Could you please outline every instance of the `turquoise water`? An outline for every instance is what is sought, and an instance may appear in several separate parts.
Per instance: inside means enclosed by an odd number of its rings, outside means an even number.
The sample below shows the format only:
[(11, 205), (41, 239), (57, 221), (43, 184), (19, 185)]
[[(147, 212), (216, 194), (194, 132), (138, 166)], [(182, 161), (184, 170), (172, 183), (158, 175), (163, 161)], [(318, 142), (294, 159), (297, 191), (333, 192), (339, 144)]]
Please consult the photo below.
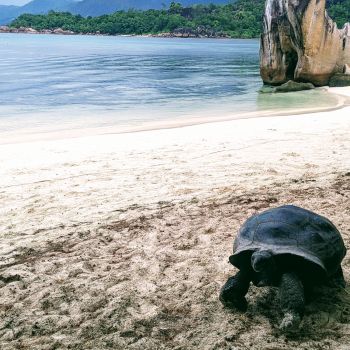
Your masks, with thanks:
[(172, 39), (128, 37), (71, 36), (0, 34), (0, 132), (31, 128), (49, 129), (86, 128), (104, 126), (136, 126), (157, 121), (181, 121), (191, 118), (218, 118), (224, 115), (235, 117), (241, 114), (270, 110), (331, 105), (336, 103), (335, 98), (318, 91), (284, 95), (260, 95), (256, 92), (261, 86), (258, 61), (259, 40)]

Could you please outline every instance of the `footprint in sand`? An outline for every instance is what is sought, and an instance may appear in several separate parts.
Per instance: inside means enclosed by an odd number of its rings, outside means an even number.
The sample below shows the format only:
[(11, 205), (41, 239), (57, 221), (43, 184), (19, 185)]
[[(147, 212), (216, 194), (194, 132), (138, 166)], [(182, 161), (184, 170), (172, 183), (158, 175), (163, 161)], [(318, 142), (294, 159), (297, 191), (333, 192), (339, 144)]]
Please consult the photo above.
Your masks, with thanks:
[(287, 152), (282, 154), (283, 156), (294, 157), (300, 157), (301, 155), (295, 152)]

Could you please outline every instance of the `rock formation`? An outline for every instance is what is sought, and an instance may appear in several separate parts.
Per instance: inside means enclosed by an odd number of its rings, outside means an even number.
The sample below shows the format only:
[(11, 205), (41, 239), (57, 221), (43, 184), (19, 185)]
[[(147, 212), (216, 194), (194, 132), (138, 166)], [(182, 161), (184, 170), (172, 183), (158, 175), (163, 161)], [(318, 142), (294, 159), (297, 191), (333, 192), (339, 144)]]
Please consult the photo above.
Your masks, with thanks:
[(318, 86), (327, 85), (331, 77), (335, 74), (348, 72), (350, 63), (350, 23), (346, 24), (343, 29), (338, 29), (336, 24), (328, 15), (326, 11), (326, 0), (267, 0), (263, 24), (263, 33), (261, 37), (260, 62), (260, 69), (262, 78), (265, 83), (277, 85), (292, 80), (312, 83)]

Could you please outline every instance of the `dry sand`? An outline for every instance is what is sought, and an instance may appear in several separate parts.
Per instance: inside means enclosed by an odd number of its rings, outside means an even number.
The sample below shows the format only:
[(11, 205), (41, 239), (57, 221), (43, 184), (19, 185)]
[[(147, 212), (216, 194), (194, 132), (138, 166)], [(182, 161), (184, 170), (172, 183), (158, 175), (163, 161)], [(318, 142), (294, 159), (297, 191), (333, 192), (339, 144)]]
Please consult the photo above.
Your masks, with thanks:
[[(350, 349), (350, 290), (320, 290), (309, 305), (299, 334), (293, 337), (280, 334), (277, 328), (280, 318), (275, 290), (252, 287), (248, 297), (249, 305), (248, 312), (244, 314), (224, 309), (218, 300), (218, 293), (222, 284), (236, 271), (228, 262), (233, 239), (240, 225), (252, 214), (274, 206), (285, 204), (299, 205), (329, 217), (340, 229), (348, 249), (350, 245), (350, 107), (335, 111), (304, 115), (242, 120), (120, 135), (107, 135), (4, 145), (0, 145), (0, 350), (19, 349), (262, 349), (270, 350), (289, 349)], [(346, 257), (343, 264), (346, 278), (350, 286), (350, 259)], [(349, 89), (342, 89), (340, 93), (349, 94)]]

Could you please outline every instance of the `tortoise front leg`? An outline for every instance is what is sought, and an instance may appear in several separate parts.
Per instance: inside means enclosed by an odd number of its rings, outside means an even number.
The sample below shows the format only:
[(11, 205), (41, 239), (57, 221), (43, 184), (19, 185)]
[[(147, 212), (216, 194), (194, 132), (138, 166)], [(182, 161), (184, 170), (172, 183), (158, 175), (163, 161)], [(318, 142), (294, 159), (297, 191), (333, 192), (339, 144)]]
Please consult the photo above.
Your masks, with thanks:
[(232, 306), (236, 307), (239, 311), (246, 311), (247, 307), (247, 302), (245, 296), (247, 293), (250, 285), (251, 279), (250, 274), (244, 271), (240, 271), (234, 276), (229, 278), (225, 284), (221, 289), (219, 298), (223, 305), (228, 307)]
[(338, 269), (336, 272), (332, 277), (330, 283), (330, 285), (338, 288), (344, 288), (346, 287), (346, 283), (344, 278), (343, 271), (341, 266), (340, 265)]
[(286, 273), (282, 275), (279, 287), (281, 308), (284, 314), (284, 317), (280, 325), (279, 329), (286, 331), (292, 331), (298, 328), (304, 313), (305, 303), (304, 287), (301, 281), (298, 276), (294, 273)]

